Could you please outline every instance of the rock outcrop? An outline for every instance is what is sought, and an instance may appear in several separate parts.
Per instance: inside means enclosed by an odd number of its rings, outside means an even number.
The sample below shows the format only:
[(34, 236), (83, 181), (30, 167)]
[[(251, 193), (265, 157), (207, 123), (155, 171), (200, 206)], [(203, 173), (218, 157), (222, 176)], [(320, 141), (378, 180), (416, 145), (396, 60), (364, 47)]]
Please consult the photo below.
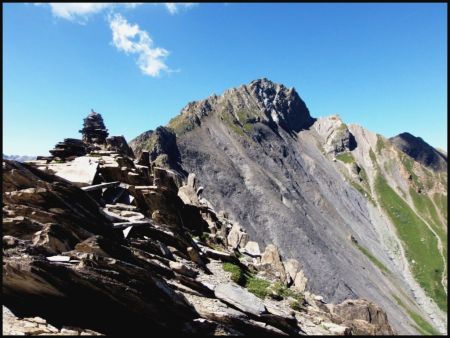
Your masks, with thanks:
[(331, 116), (317, 119), (316, 123), (314, 125), (315, 130), (317, 131), (319, 135), (325, 139), (323, 146), (325, 152), (331, 154), (335, 155), (341, 153), (345, 151), (349, 151), (353, 150), (356, 146), (355, 138), (351, 133), (338, 115), (333, 115)]
[(159, 127), (154, 131), (149, 131), (145, 133), (145, 144), (142, 144), (139, 140), (131, 140), (130, 145), (134, 150), (136, 156), (140, 157), (144, 148), (149, 154), (149, 158), (156, 166), (173, 169), (183, 174), (187, 173), (182, 169), (180, 164), (181, 160), (179, 151), (177, 145), (177, 141), (174, 132), (167, 128), (163, 127)]
[(111, 136), (106, 139), (106, 150), (112, 151), (116, 153), (118, 153), (123, 156), (128, 156), (126, 157), (134, 158), (134, 154), (132, 150), (128, 145), (128, 144), (123, 136)]
[(62, 159), (66, 159), (72, 157), (84, 156), (87, 152), (87, 144), (80, 140), (71, 138), (67, 138), (62, 142), (56, 144), (55, 148), (49, 151), (52, 156)]
[(287, 276), (277, 247), (272, 244), (268, 244), (261, 257), (261, 264), (269, 271), (275, 272), (275, 275), (280, 278), (283, 283), (288, 283)]
[(375, 304), (361, 299), (356, 300), (347, 300), (340, 304), (329, 306), (333, 316), (338, 316), (334, 319), (337, 323), (345, 325), (352, 328), (353, 335), (363, 335), (369, 333), (372, 335), (393, 335), (393, 331), (389, 324), (385, 313)]

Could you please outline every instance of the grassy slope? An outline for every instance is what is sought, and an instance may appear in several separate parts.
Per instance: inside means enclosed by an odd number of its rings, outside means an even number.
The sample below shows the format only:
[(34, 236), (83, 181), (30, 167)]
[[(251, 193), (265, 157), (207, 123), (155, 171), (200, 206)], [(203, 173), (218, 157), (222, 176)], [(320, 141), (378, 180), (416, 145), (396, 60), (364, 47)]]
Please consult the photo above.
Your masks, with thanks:
[(337, 155), (336, 154), (336, 159), (341, 161), (345, 163), (351, 163), (355, 162), (355, 160), (353, 156), (350, 152), (343, 152), (345, 153), (341, 153)]
[(393, 296), (397, 303), (405, 309), (410, 317), (417, 324), (416, 329), (424, 335), (440, 335), (440, 332), (439, 332), (433, 328), (433, 326), (424, 319), (417, 313), (413, 311), (407, 306), (402, 302), (400, 298), (394, 295)]
[(410, 194), (413, 200), (415, 206), (420, 215), (424, 218), (437, 234), (440, 238), (443, 246), (444, 252), (444, 256), (447, 257), (447, 234), (445, 230), (444, 231), (444, 226), (441, 222), (439, 218), (435, 207), (433, 203), (430, 198), (426, 195), (421, 194), (417, 193), (414, 189), (410, 188)]
[(437, 239), (427, 226), (414, 212), (408, 205), (388, 184), (383, 176), (378, 173), (375, 183), (375, 189), (381, 205), (384, 209), (396, 227), (398, 234), (404, 245), (406, 256), (411, 264), (413, 273), (416, 279), (429, 296), (433, 298), (442, 310), (447, 311), (447, 298), (441, 283), (441, 277), (444, 263), (437, 247)]
[(448, 203), (447, 195), (436, 193), (433, 195), (433, 199), (436, 204), (437, 208), (438, 206), (439, 211), (444, 218), (445, 219), (447, 220), (448, 218), (447, 201)]
[(389, 274), (390, 272), (390, 270), (380, 261), (374, 256), (372, 254), (368, 249), (362, 246), (358, 243), (354, 243), (357, 248), (365, 255), (366, 255), (369, 260), (373, 262), (384, 274)]

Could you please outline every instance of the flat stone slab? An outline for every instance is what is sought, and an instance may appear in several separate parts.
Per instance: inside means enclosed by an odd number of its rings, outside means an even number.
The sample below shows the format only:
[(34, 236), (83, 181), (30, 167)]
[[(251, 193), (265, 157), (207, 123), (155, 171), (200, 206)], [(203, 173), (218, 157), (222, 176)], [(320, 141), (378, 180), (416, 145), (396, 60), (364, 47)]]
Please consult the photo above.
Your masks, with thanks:
[(65, 163), (52, 163), (48, 164), (48, 169), (52, 170), (55, 174), (57, 176), (67, 180), (78, 186), (85, 186), (92, 185), (97, 172), (98, 166), (98, 162), (91, 157), (83, 156), (76, 158), (72, 161)]
[(54, 262), (68, 262), (70, 261), (70, 257), (68, 256), (58, 255), (53, 256), (46, 257), (47, 259), (48, 260)]
[(261, 255), (260, 249), (258, 243), (253, 241), (248, 241), (244, 249), (246, 253), (253, 257), (260, 257)]
[(259, 316), (266, 312), (266, 308), (261, 300), (253, 294), (241, 287), (236, 284), (230, 283), (225, 284), (220, 284), (214, 289), (215, 296), (225, 302), (234, 306), (243, 312), (252, 314), (256, 316)]
[(149, 185), (151, 186), (135, 186), (135, 189), (138, 190), (154, 190), (158, 189), (158, 186), (154, 185)]
[(87, 192), (90, 191), (99, 190), (105, 188), (111, 187), (115, 187), (119, 186), (120, 182), (118, 181), (114, 181), (116, 182), (111, 182), (103, 183), (95, 185), (85, 186), (87, 187), (82, 187), (81, 189)]

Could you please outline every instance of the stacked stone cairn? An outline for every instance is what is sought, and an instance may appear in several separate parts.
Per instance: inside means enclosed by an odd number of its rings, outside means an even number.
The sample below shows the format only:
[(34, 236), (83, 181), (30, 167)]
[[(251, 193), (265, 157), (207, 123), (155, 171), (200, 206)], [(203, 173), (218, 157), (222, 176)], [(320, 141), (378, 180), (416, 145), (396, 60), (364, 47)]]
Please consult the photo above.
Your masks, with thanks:
[(102, 116), (98, 113), (91, 109), (91, 113), (84, 120), (83, 127), (80, 131), (82, 134), (82, 139), (85, 143), (94, 144), (105, 144), (108, 136), (108, 131), (105, 126)]

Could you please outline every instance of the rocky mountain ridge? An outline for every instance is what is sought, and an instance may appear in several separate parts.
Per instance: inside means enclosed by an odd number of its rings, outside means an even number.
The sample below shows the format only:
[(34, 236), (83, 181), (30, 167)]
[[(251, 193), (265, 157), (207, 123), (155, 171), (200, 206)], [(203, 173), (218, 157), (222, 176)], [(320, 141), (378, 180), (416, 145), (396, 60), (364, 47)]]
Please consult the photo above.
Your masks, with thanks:
[(14, 160), (20, 162), (29, 161), (27, 160), (32, 160), (36, 159), (36, 156), (26, 155), (9, 155), (3, 154), (2, 157), (4, 159), (10, 160)]
[(123, 137), (107, 137), (104, 126), (93, 130), (89, 127), (82, 132), (94, 133), (82, 140), (67, 139), (57, 145), (52, 155), (25, 163), (3, 160), (3, 334), (68, 335), (129, 334), (160, 330), (166, 334), (241, 335), (246, 334), (281, 335), (314, 334), (394, 334), (386, 314), (378, 305), (363, 299), (347, 300), (339, 304), (327, 304), (322, 297), (304, 290), (308, 282), (298, 261), (281, 255), (278, 247), (270, 243), (262, 250), (247, 232), (223, 211), (217, 213), (213, 204), (204, 197), (205, 186), (199, 186), (195, 174), (190, 174), (185, 178), (174, 170), (157, 166), (174, 164), (160, 158), (163, 150), (172, 149), (170, 145), (153, 146), (156, 152), (142, 151), (136, 160)]
[(447, 171), (447, 156), (429, 145), (419, 137), (416, 137), (410, 134), (405, 132), (398, 135), (389, 139), (397, 148), (425, 166), (435, 171)]
[[(200, 101), (188, 104), (177, 117), (171, 120), (165, 130), (176, 135), (175, 142), (179, 152), (178, 162), (186, 171), (195, 173), (201, 185), (208, 186), (205, 196), (217, 208), (225, 210), (261, 245), (276, 244), (282, 256), (298, 259), (308, 283), (307, 290), (322, 294), (325, 300), (337, 302), (356, 297), (368, 298), (380, 305), (387, 313), (391, 324), (399, 333), (423, 333), (431, 329), (422, 327), (424, 322), (430, 323), (442, 333), (446, 333), (447, 251), (447, 185), (446, 162), (438, 161), (446, 170), (434, 170), (411, 157), (394, 142), (356, 125), (346, 125), (338, 115), (314, 119), (296, 91), (274, 83), (266, 79), (261, 79)], [(151, 131), (129, 143), (135, 152), (152, 151), (157, 143)]]

